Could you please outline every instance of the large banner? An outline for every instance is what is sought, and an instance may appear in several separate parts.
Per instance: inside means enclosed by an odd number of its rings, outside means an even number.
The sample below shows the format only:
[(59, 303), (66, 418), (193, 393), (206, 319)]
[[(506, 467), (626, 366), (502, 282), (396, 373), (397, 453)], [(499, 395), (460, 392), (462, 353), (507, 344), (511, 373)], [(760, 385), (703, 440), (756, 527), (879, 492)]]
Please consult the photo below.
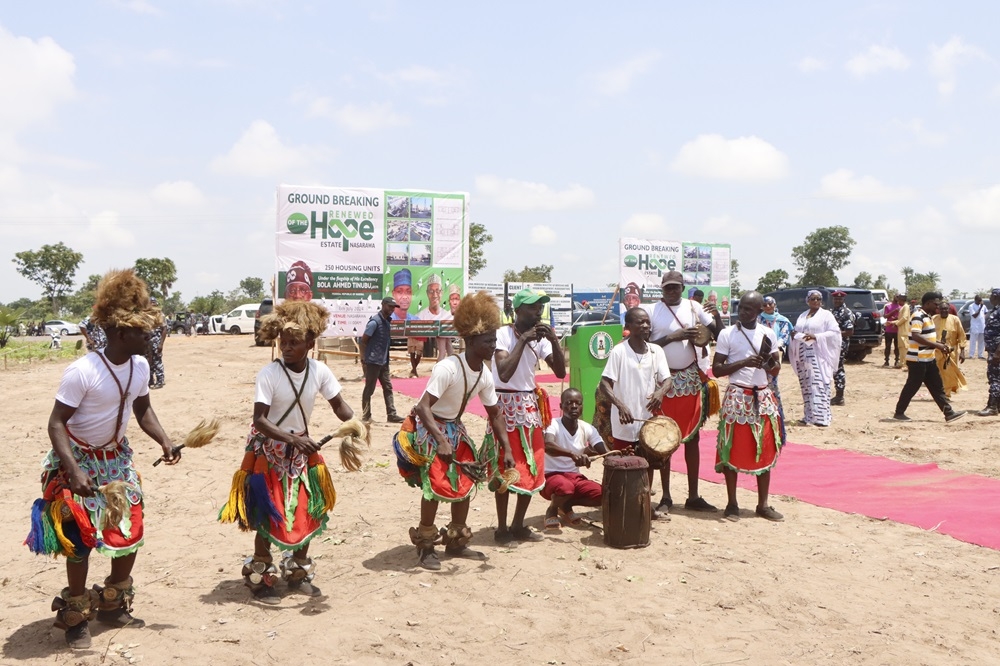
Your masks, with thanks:
[(469, 194), (362, 188), (342, 188), (280, 185), (277, 191), (276, 258), (276, 300), (311, 300), (325, 304), (332, 316), (326, 335), (360, 337), (370, 317), (379, 310), (382, 297), (392, 296), (399, 306), (393, 314), (393, 335), (455, 335), (450, 326), (451, 312), (466, 291), (469, 230)]
[(731, 248), (729, 244), (620, 238), (620, 286), (623, 310), (644, 303), (653, 303), (662, 297), (661, 280), (664, 273), (673, 270), (682, 272), (685, 288), (683, 297), (689, 297), (696, 288), (704, 293), (704, 301), (715, 304), (726, 322), (730, 316), (731, 287), (730, 270)]

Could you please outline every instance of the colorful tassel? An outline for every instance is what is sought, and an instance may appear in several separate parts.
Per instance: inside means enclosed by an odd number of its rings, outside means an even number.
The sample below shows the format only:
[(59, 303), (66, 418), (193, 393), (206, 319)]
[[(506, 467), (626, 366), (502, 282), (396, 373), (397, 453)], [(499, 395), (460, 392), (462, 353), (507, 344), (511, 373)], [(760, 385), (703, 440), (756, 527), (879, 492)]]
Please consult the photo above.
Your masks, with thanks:
[(55, 536), (58, 541), (59, 547), (56, 552), (60, 552), (71, 558), (76, 557), (75, 546), (65, 534), (63, 530), (63, 510), (66, 505), (65, 499), (57, 499), (50, 503), (49, 514), (52, 521)]
[(97, 531), (92, 522), (89, 515), (82, 506), (72, 499), (66, 498), (65, 503), (78, 527), (83, 545), (90, 548), (98, 547)]
[(31, 552), (38, 554), (49, 554), (50, 552), (46, 546), (46, 532), (45, 519), (47, 502), (40, 498), (35, 500), (32, 506), (31, 517), (31, 529), (24, 543), (28, 546)]
[(246, 485), (249, 474), (241, 469), (234, 473), (228, 500), (220, 511), (218, 519), (223, 523), (228, 523), (239, 522), (241, 528), (247, 524), (246, 501)]
[(314, 517), (319, 518), (323, 515), (330, 512), (334, 508), (336, 500), (336, 493), (332, 478), (325, 464), (320, 464), (310, 470), (310, 476), (314, 470), (319, 481), (318, 487), (323, 503), (322, 512)]
[(552, 414), (548, 396), (546, 391), (540, 387), (536, 387), (535, 392), (538, 408), (543, 430), (547, 428), (551, 424), (552, 418)]
[(717, 380), (713, 379), (709, 379), (708, 384), (708, 416), (712, 416), (719, 413), (721, 406), (720, 390)]
[(247, 524), (254, 528), (268, 528), (271, 520), (280, 525), (283, 521), (283, 517), (275, 505), (269, 493), (264, 474), (260, 473), (253, 473), (247, 480), (246, 504)]

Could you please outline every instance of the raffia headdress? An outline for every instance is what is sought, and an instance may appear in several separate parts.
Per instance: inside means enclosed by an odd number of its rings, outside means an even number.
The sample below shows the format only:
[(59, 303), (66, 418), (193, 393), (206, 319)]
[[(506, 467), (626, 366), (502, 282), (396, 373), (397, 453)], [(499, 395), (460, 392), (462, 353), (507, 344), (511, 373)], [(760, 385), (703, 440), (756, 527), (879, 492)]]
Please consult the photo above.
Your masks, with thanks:
[(304, 336), (310, 333), (316, 338), (320, 337), (326, 329), (329, 318), (329, 313), (325, 307), (316, 303), (305, 301), (286, 301), (274, 307), (271, 313), (262, 317), (260, 323), (259, 336), (263, 341), (267, 342), (277, 339), (282, 331), (290, 331)]
[(135, 274), (134, 269), (110, 270), (99, 282), (91, 317), (99, 327), (139, 328), (148, 331), (163, 325), (164, 320), (161, 310), (152, 303), (145, 282)]
[(468, 338), (499, 329), (502, 325), (502, 318), (501, 313), (492, 296), (483, 290), (475, 294), (469, 294), (462, 298), (454, 313), (453, 325), (461, 337)]

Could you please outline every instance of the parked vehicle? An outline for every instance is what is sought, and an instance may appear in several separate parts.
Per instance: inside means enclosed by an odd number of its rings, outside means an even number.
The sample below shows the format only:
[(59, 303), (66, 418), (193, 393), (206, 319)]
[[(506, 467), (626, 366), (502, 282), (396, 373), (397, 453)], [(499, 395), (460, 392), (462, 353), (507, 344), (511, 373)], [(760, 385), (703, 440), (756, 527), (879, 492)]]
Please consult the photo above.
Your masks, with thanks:
[(222, 330), (231, 334), (237, 335), (243, 333), (251, 333), (254, 329), (254, 324), (259, 308), (259, 304), (255, 303), (251, 303), (239, 306), (228, 313), (223, 319)]
[(71, 323), (64, 320), (48, 320), (43, 325), (46, 334), (56, 333), (62, 336), (73, 335), (77, 335), (81, 332), (78, 324)]
[(841, 290), (846, 293), (845, 303), (855, 314), (854, 334), (850, 337), (847, 355), (848, 360), (859, 361), (866, 357), (873, 348), (881, 346), (884, 332), (881, 315), (876, 306), (870, 290), (851, 287), (827, 287), (817, 286), (785, 289), (765, 294), (774, 298), (779, 312), (795, 324), (800, 314), (808, 309), (805, 298), (808, 291), (815, 289), (823, 295), (823, 306), (828, 309), (832, 308), (831, 291)]
[(259, 335), (260, 323), (260, 318), (272, 312), (273, 310), (273, 299), (270, 297), (265, 297), (261, 302), (255, 317), (254, 326), (254, 332), (255, 344), (258, 346), (267, 346), (269, 344), (260, 339)]
[(196, 325), (196, 332), (200, 334), (220, 334), (224, 333), (223, 327), (224, 315), (213, 315), (202, 318), (204, 319)]
[(574, 302), (573, 305), (571, 325), (571, 332), (575, 332), (580, 326), (589, 326), (620, 323), (620, 317), (615, 307), (608, 311), (604, 308), (585, 308), (580, 302)]
[(182, 334), (186, 335), (189, 333), (187, 321), (189, 312), (177, 312), (172, 320), (168, 320), (167, 324), (169, 332), (175, 334)]

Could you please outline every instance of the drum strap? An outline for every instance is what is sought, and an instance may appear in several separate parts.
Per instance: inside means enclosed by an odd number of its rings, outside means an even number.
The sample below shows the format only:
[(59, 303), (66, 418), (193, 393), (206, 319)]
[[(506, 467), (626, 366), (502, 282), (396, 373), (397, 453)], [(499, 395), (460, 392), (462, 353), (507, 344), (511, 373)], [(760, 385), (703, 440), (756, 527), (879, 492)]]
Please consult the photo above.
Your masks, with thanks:
[[(672, 306), (663, 301), (680, 328), (683, 329), (685, 328), (674, 310)], [(698, 360), (698, 356), (697, 347), (691, 343), (690, 348), (694, 354), (696, 364)], [(692, 303), (691, 309), (692, 313), (693, 325), (699, 322), (698, 321), (695, 316), (694, 309)]]

